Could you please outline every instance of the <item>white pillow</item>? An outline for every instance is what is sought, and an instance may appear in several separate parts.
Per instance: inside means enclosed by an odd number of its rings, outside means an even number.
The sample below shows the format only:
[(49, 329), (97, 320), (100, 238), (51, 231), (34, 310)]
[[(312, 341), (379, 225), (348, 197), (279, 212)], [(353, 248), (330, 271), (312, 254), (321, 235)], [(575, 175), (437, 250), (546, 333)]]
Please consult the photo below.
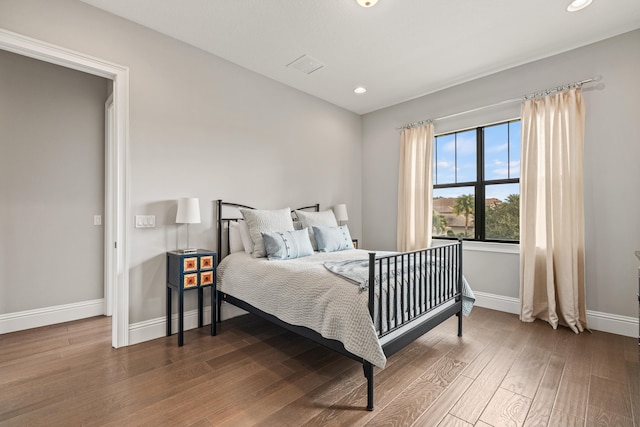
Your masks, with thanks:
[(314, 233), (317, 240), (318, 247), (318, 251), (323, 252), (330, 252), (354, 249), (353, 243), (347, 225), (336, 227), (318, 227), (314, 226)]
[(246, 221), (239, 221), (237, 222), (239, 229), (241, 238), (245, 252), (249, 254), (253, 253), (254, 247), (253, 242), (251, 238), (248, 226)]
[(230, 253), (241, 252), (245, 250), (241, 236), (240, 227), (237, 221), (231, 221), (229, 224), (229, 247)]
[(267, 256), (262, 235), (263, 232), (283, 231), (294, 231), (290, 208), (286, 208), (277, 210), (261, 210), (240, 208), (240, 211), (247, 223), (250, 235), (254, 245), (252, 256), (258, 258)]
[(313, 255), (314, 252), (310, 242), (308, 233), (306, 229), (301, 230), (278, 232), (263, 232), (262, 235), (266, 250), (269, 260), (282, 260), (293, 259)]
[(312, 212), (297, 210), (295, 212), (303, 228), (307, 228), (309, 231), (309, 235), (313, 249), (318, 250), (317, 242), (314, 234), (313, 227), (315, 226), (330, 227), (337, 227), (338, 225), (334, 212), (330, 210), (318, 212)]

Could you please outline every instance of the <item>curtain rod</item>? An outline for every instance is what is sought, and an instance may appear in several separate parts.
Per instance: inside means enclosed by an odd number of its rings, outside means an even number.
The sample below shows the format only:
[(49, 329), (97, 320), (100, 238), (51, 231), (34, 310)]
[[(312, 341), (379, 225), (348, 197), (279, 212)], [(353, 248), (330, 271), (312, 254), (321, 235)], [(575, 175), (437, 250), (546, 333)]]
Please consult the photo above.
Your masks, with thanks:
[(526, 101), (526, 100), (548, 95), (556, 92), (560, 92), (575, 87), (581, 87), (582, 85), (602, 80), (602, 76), (599, 75), (594, 77), (561, 85), (540, 91), (533, 92), (516, 98), (509, 99), (492, 104), (475, 108), (468, 110), (436, 118), (428, 119), (406, 124), (396, 128), (398, 130), (408, 129), (437, 121), (451, 118), (499, 106), (516, 102)]

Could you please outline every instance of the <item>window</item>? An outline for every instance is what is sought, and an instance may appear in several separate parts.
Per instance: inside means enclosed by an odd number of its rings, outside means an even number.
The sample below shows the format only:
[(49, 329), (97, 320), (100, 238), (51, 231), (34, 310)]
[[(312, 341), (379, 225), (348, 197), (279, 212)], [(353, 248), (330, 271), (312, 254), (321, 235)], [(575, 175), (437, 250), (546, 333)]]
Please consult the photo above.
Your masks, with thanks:
[(433, 237), (463, 238), (484, 241), (499, 241), (510, 242), (519, 241), (519, 188), (520, 166), (520, 119), (487, 126), (436, 136), (434, 149), (433, 206)]

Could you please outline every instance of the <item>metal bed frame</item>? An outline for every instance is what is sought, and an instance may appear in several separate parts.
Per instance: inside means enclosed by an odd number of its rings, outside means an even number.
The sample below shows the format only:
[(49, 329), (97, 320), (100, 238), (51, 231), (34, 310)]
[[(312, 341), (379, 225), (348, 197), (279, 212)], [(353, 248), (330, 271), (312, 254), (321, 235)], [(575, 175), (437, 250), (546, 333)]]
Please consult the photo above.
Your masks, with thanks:
[[(375, 284), (368, 287), (368, 309), (373, 321), (378, 327), (378, 338), (394, 333), (394, 337), (383, 344), (382, 349), (387, 358), (454, 315), (458, 316), (458, 336), (462, 336), (462, 239), (454, 243), (431, 248), (379, 257), (373, 252), (369, 252), (369, 284)], [(367, 381), (367, 410), (372, 411), (374, 407), (374, 375), (373, 364), (346, 350), (340, 341), (324, 338), (317, 332), (305, 327), (292, 325), (241, 300), (221, 291), (217, 291), (214, 300), (212, 319), (216, 319), (216, 323), (220, 322), (220, 305), (225, 301), (363, 364), (364, 375)], [(223, 258), (223, 234), (230, 221), (243, 220), (237, 216), (227, 218), (223, 217), (223, 207), (255, 209), (249, 206), (217, 200), (217, 248), (219, 261)], [(405, 280), (399, 279), (397, 275), (387, 275), (376, 283), (376, 272), (380, 278), (383, 271), (397, 270), (398, 265), (420, 265), (427, 261), (430, 257), (437, 257), (440, 266), (444, 266), (429, 274), (414, 268), (411, 272), (405, 275)], [(319, 203), (297, 209), (319, 211)], [(212, 321), (212, 335), (217, 333), (215, 323)], [(226, 253), (229, 253), (229, 242), (227, 237)], [(386, 328), (384, 332), (382, 327), (386, 321)]]

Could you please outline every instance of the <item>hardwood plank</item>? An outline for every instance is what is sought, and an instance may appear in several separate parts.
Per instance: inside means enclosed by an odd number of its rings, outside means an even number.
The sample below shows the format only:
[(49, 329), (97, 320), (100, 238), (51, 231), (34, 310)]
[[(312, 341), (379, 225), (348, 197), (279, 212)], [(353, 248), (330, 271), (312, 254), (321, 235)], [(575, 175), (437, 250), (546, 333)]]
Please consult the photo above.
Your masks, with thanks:
[(515, 350), (501, 347), (469, 388), (458, 401), (451, 410), (451, 414), (472, 424), (477, 422), (485, 408), (492, 398), (499, 387), (514, 361), (517, 354)]
[(453, 416), (450, 414), (446, 414), (442, 420), (438, 425), (437, 427), (473, 427), (473, 425)]
[(496, 353), (500, 350), (500, 346), (496, 344), (488, 344), (474, 360), (469, 363), (467, 367), (463, 370), (462, 375), (466, 376), (472, 379), (476, 379), (496, 355)]
[(496, 339), (499, 334), (495, 331), (490, 331), (483, 328), (477, 328), (472, 331), (468, 331), (467, 335), (458, 338), (459, 342), (455, 345), (449, 353), (447, 357), (463, 362), (467, 365), (471, 363)]
[(516, 325), (507, 331), (502, 331), (498, 330), (480, 355), (471, 363), (463, 374), (472, 378), (477, 378), (478, 376), (490, 361), (494, 358), (497, 351), (503, 348), (512, 350), (515, 357), (530, 340), (535, 329), (531, 323), (518, 322), (517, 317), (509, 316), (501, 316), (507, 319), (511, 319)]
[(531, 404), (531, 399), (502, 388), (499, 388), (481, 415), (480, 420), (495, 427), (523, 426), (525, 418)]
[[(418, 420), (425, 410), (437, 401), (442, 394), (459, 376), (465, 365), (461, 362), (456, 361), (447, 357), (443, 357), (401, 393), (392, 402), (369, 421), (366, 425), (410, 425)], [(455, 390), (459, 392), (465, 391), (472, 381), (463, 376), (457, 383)], [(456, 400), (460, 395), (455, 395)]]
[(549, 426), (577, 427), (585, 427), (585, 422), (584, 418), (579, 418), (561, 411), (554, 409), (551, 416), (549, 422)]
[(549, 425), (552, 410), (557, 394), (565, 363), (563, 358), (553, 354), (550, 359), (549, 363), (545, 371), (539, 388), (536, 393), (524, 423), (524, 427), (543, 427)]
[(592, 374), (591, 379), (588, 404), (591, 406), (603, 409), (613, 414), (616, 414), (626, 418), (632, 419), (633, 417), (631, 406), (631, 401), (626, 384), (619, 383), (615, 381), (605, 378), (601, 378)]
[[(587, 405), (589, 396), (590, 375), (591, 363), (591, 352), (587, 344), (590, 337), (585, 334), (579, 335), (573, 334), (564, 341), (555, 354), (562, 354), (565, 359), (565, 365), (552, 412), (551, 420), (560, 418), (570, 420), (584, 420), (586, 416)], [(555, 412), (560, 413), (554, 417)]]
[(501, 388), (511, 391), (529, 398), (533, 398), (541, 381), (548, 363), (551, 353), (547, 350), (531, 345), (527, 345), (520, 354), (512, 366), (501, 384)]
[(554, 351), (559, 341), (567, 334), (574, 334), (569, 328), (563, 327), (558, 327), (558, 329), (554, 329), (546, 322), (541, 320), (537, 320), (531, 323), (532, 329), (533, 330), (531, 338), (527, 345), (530, 347), (550, 351)]
[(626, 360), (625, 362), (626, 376), (628, 380), (627, 382), (629, 387), (629, 393), (633, 395), (640, 395), (640, 363), (638, 362), (640, 359), (640, 355), (638, 355), (635, 360)]
[(468, 378), (463, 376), (458, 376), (452, 383), (439, 397), (413, 424), (417, 426), (434, 425), (442, 420), (449, 415), (448, 412), (455, 403), (461, 394), (467, 390), (472, 381)]
[(624, 350), (624, 340), (632, 341), (633, 338), (610, 334), (594, 331), (592, 339), (592, 374), (599, 377), (610, 379), (617, 382), (626, 384), (628, 379)]
[(622, 416), (618, 414), (596, 406), (589, 405), (588, 407), (586, 425), (588, 427), (605, 426), (634, 427), (633, 419)]

